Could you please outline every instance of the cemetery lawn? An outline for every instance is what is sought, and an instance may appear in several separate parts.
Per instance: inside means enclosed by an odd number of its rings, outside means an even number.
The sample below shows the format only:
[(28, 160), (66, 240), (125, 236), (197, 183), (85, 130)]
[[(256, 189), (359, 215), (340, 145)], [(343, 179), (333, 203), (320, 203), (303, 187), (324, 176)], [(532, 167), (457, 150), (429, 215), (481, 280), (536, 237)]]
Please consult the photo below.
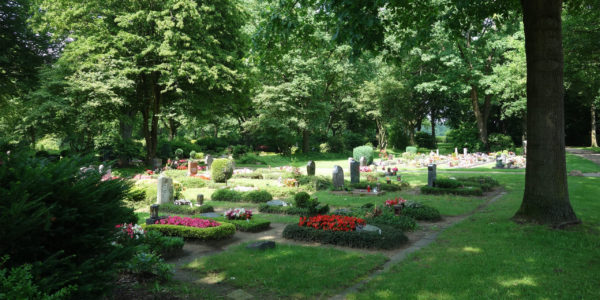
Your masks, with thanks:
[(588, 160), (584, 158), (568, 153), (566, 154), (567, 166), (567, 173), (574, 170), (578, 170), (584, 173), (593, 173), (600, 172), (600, 166), (596, 164), (592, 163)]
[[(529, 299), (596, 299), (600, 298), (600, 222), (600, 203), (593, 195), (600, 195), (600, 178), (568, 176), (570, 197), (573, 208), (584, 224), (564, 230), (555, 230), (544, 226), (516, 224), (510, 220), (519, 207), (522, 199), (524, 183), (524, 176), (494, 174), (494, 178), (498, 179), (507, 191), (506, 195), (486, 208), (445, 231), (429, 246), (412, 254), (405, 260), (371, 281), (359, 293), (350, 295), (348, 299), (397, 299), (400, 294), (403, 299), (498, 299), (506, 298)], [(586, 170), (595, 169), (593, 163), (568, 157), (568, 162)]]
[(245, 249), (245, 243), (218, 254), (200, 258), (188, 264), (185, 268), (196, 271), (205, 276), (209, 276), (224, 283), (245, 289), (250, 289), (252, 294), (260, 298), (257, 294), (280, 298), (320, 298), (331, 296), (358, 281), (372, 272), (383, 264), (388, 258), (380, 254), (364, 254), (357, 252), (343, 251), (327, 247), (313, 247), (278, 244), (275, 249), (269, 249), (262, 251)]

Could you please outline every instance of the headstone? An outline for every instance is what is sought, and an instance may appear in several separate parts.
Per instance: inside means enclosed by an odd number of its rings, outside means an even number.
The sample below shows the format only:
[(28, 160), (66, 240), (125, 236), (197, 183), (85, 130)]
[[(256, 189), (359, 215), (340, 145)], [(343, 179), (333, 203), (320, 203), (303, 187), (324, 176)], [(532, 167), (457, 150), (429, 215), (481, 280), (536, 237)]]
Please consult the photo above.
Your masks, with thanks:
[(99, 173), (102, 174), (103, 174), (105, 166), (102, 164), (100, 164), (98, 168)]
[(360, 181), (360, 165), (358, 161), (352, 160), (350, 163), (350, 178), (351, 183), (359, 183)]
[(274, 249), (276, 245), (274, 241), (261, 241), (253, 243), (252, 243), (246, 246), (247, 249), (258, 250)]
[(358, 232), (379, 232), (377, 233), (381, 234), (381, 229), (378, 227), (368, 224), (367, 225), (360, 227), (362, 226), (357, 227), (356, 230)]
[(428, 185), (429, 187), (433, 187), (436, 179), (436, 164), (431, 164), (429, 165), (428, 166)]
[(362, 156), (361, 158), (360, 156), (360, 165), (361, 167), (366, 166), (367, 166), (367, 161), (366, 157)]
[(189, 160), (188, 163), (188, 175), (194, 176), (195, 175), (198, 173), (198, 163), (195, 161)]
[(496, 159), (496, 166), (494, 167), (499, 168), (504, 168), (503, 160), (501, 156), (497, 156)]
[(271, 200), (265, 203), (269, 206), (288, 206), (290, 205), (286, 202), (281, 200)]
[(463, 148), (463, 155), (466, 156), (467, 154), (467, 148)]
[(162, 167), (162, 159), (158, 158), (153, 158), (152, 161), (152, 168), (153, 170), (157, 169), (161, 169)]
[(205, 158), (205, 163), (207, 167), (207, 170), (210, 170), (214, 159), (213, 158), (209, 153)]
[(168, 218), (164, 216), (160, 217), (158, 215), (159, 206), (158, 204), (154, 204), (150, 206), (150, 218), (147, 218), (146, 221), (146, 225), (155, 224), (157, 220), (158, 221), (164, 218)]
[(307, 175), (310, 176), (314, 176), (316, 168), (315, 163), (314, 161), (310, 160), (307, 165)]
[(332, 174), (332, 180), (334, 188), (335, 189), (339, 189), (343, 188), (344, 184), (344, 177), (343, 170), (340, 166), (336, 165), (335, 164)]
[(204, 199), (204, 195), (202, 194), (198, 194), (196, 199), (196, 203), (200, 205), (203, 205)]
[(458, 155), (458, 151), (456, 147), (455, 149), (455, 155), (457, 156)]
[(436, 155), (439, 156), (439, 149), (436, 149)]
[(173, 180), (170, 178), (163, 175), (162, 175), (158, 178), (157, 193), (157, 204), (170, 203), (173, 201), (174, 194), (173, 189)]

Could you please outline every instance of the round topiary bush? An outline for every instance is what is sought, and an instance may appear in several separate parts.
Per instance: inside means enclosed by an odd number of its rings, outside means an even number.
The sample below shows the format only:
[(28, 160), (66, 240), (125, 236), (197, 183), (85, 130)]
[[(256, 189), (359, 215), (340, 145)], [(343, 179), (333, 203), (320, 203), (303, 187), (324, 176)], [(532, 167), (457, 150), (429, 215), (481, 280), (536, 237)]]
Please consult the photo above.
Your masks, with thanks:
[(299, 192), (294, 195), (294, 199), (296, 206), (296, 207), (307, 208), (309, 207), (310, 201), (310, 196), (308, 193), (304, 192)]
[(196, 157), (197, 152), (193, 150), (191, 152), (190, 150), (189, 157), (191, 159), (195, 159)]
[(231, 160), (222, 158), (224, 159), (215, 159), (212, 164), (211, 169), (212, 179), (216, 182), (220, 182), (222, 183), (227, 181), (232, 176), (233, 172), (233, 163)]
[(374, 154), (373, 147), (369, 146), (360, 146), (353, 149), (353, 157), (356, 161), (360, 161), (360, 158), (364, 156), (367, 160), (367, 164), (371, 164), (373, 162)]
[(255, 191), (251, 191), (244, 193), (242, 197), (244, 201), (255, 203), (264, 203), (272, 200), (273, 198), (271, 194), (267, 191), (261, 190), (257, 190)]
[(175, 156), (179, 158), (182, 157), (184, 151), (182, 150), (184, 149), (179, 148), (175, 150)]

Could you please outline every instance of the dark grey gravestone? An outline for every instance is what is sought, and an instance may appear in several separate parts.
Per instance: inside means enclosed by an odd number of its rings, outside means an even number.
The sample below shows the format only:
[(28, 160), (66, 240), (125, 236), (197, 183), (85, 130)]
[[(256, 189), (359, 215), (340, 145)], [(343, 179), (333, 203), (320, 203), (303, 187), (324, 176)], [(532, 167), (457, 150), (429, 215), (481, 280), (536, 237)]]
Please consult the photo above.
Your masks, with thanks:
[(497, 156), (496, 159), (496, 166), (494, 167), (499, 168), (504, 168), (503, 160), (501, 156)]
[(362, 156), (361, 155), (359, 162), (360, 160), (360, 166), (363, 167), (363, 166), (367, 166), (367, 161), (366, 157)]
[(336, 165), (335, 164), (332, 174), (332, 180), (334, 188), (335, 189), (339, 189), (343, 188), (344, 184), (344, 177), (343, 170), (340, 166)]
[(431, 164), (429, 165), (428, 166), (428, 185), (429, 187), (433, 187), (436, 179), (436, 164)]
[(314, 161), (310, 160), (307, 165), (307, 175), (310, 176), (314, 176), (316, 168), (315, 163)]
[(358, 161), (352, 160), (350, 163), (350, 171), (351, 183), (359, 183), (360, 181), (360, 168), (359, 170), (360, 165)]
[(262, 241), (258, 242), (252, 243), (246, 246), (247, 249), (258, 250), (274, 249), (276, 245), (275, 242), (271, 241)]

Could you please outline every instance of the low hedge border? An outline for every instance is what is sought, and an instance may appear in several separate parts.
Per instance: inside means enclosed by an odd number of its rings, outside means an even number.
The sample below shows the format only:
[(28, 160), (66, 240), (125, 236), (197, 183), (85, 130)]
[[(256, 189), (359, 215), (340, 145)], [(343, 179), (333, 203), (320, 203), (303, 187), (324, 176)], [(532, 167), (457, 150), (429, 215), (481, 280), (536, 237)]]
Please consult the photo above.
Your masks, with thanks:
[(246, 192), (240, 192), (225, 188), (224, 189), (220, 189), (214, 192), (211, 197), (211, 200), (216, 201), (242, 202), (262, 203), (267, 202), (273, 199), (272, 195), (268, 192), (264, 190), (258, 190)]
[[(392, 192), (397, 191), (401, 191), (403, 187), (407, 187), (410, 185), (407, 183), (403, 183), (403, 185), (394, 183), (390, 184), (384, 183), (380, 183), (382, 191), (388, 191)], [(351, 187), (357, 189), (366, 189), (368, 185), (370, 185), (372, 189), (376, 187), (377, 183), (373, 183), (365, 181), (363, 181), (363, 182), (351, 184)]]
[(258, 208), (259, 212), (264, 213), (282, 214), (295, 215), (308, 215), (309, 213), (309, 209), (307, 208), (303, 208), (287, 206), (272, 206), (262, 203), (264, 204), (260, 204)]
[(429, 206), (423, 205), (416, 205), (412, 206), (406, 206), (402, 211), (402, 215), (410, 217), (416, 220), (431, 221), (437, 221), (441, 220), (441, 215), (439, 211), (435, 208)]
[(167, 213), (176, 214), (182, 214), (191, 215), (210, 212), (214, 212), (214, 207), (210, 205), (195, 206), (191, 207), (188, 205), (177, 205), (170, 203), (166, 203), (159, 206), (159, 211)]
[(182, 237), (185, 239), (210, 240), (218, 240), (230, 238), (235, 234), (236, 228), (234, 224), (224, 222), (220, 222), (221, 226), (213, 227), (201, 228), (176, 225), (159, 224), (143, 225), (144, 229), (150, 231), (157, 231), (167, 236), (177, 236)]
[(298, 224), (291, 224), (286, 226), (282, 234), (284, 238), (300, 241), (316, 242), (356, 248), (387, 249), (397, 248), (407, 242), (408, 238), (400, 231), (392, 229), (388, 227), (380, 226), (381, 230), (381, 235), (377, 232), (363, 232), (352, 231), (348, 232), (342, 231), (333, 231), (317, 229), (310, 227), (299, 226)]
[(447, 194), (451, 194), (465, 196), (482, 196), (483, 192), (481, 188), (476, 187), (468, 188), (440, 188), (436, 187), (423, 186), (421, 189), (421, 193), (425, 194), (440, 195)]
[(254, 216), (248, 221), (244, 220), (229, 220), (224, 217), (211, 218), (214, 220), (220, 222), (225, 222), (230, 223), (235, 225), (236, 230), (244, 232), (258, 232), (269, 229), (271, 222), (267, 220)]

